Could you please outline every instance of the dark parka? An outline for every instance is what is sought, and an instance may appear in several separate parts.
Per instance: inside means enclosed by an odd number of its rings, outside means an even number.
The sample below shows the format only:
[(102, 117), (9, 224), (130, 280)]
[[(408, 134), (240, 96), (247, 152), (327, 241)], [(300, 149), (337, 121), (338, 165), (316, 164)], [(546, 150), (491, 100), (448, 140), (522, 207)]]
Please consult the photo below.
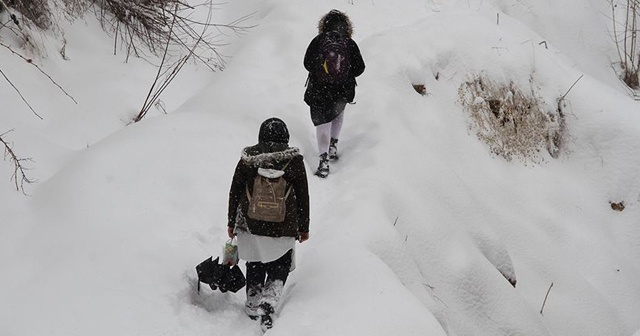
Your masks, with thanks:
[[(229, 194), (228, 223), (229, 227), (241, 230), (246, 230), (255, 235), (275, 237), (297, 237), (299, 233), (309, 232), (309, 201), (307, 177), (302, 156), (297, 148), (288, 146), (289, 135), (283, 122), (275, 117), (264, 122), (261, 127), (258, 144), (245, 148), (237, 165), (234, 174)], [(288, 189), (291, 185), (292, 190), (286, 201), (286, 213), (284, 223), (275, 223), (252, 219), (247, 216), (248, 203), (247, 189), (252, 192), (254, 179), (257, 175), (258, 168), (265, 168), (282, 169), (286, 165), (284, 177)], [(269, 122), (274, 120), (281, 122), (282, 124), (272, 123), (269, 130)]]
[[(355, 96), (356, 78), (364, 72), (365, 68), (365, 64), (358, 46), (351, 38), (352, 34), (352, 25), (350, 19), (343, 13), (336, 10), (332, 10), (321, 18), (318, 27), (319, 34), (311, 41), (307, 48), (303, 63), (306, 70), (310, 72), (304, 97), (304, 101), (311, 107), (312, 119), (315, 126), (333, 120), (336, 116), (332, 114), (333, 106), (338, 102), (344, 102), (349, 103), (353, 101)], [(324, 35), (333, 31), (337, 32), (348, 39), (348, 50), (351, 68), (350, 69), (350, 77), (345, 83), (337, 84), (332, 84), (320, 83), (315, 75), (321, 71), (322, 61), (321, 59), (320, 42)]]

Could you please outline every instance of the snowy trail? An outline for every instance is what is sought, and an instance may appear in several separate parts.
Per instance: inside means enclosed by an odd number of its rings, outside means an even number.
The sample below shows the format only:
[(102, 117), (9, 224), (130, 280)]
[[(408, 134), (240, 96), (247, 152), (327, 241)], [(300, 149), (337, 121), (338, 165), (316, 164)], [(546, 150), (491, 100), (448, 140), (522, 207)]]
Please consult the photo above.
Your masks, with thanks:
[[(450, 2), (428, 1), (323, 1), (255, 0), (231, 3), (223, 15), (230, 20), (254, 11), (256, 27), (227, 47), (234, 56), (226, 71), (212, 76), (190, 67), (167, 92), (168, 115), (158, 112), (138, 124), (125, 126), (125, 121), (139, 105), (153, 67), (138, 59), (127, 65), (111, 56), (112, 40), (93, 36), (101, 33), (95, 21), (77, 22), (69, 26), (67, 53), (73, 62), (50, 58), (49, 68), (69, 89), (84, 98), (77, 107), (48, 96), (35, 98), (34, 105), (49, 106), (43, 123), (1, 112), (2, 121), (16, 126), (15, 139), (19, 150), (33, 150), (40, 180), (27, 199), (1, 188), (4, 220), (0, 237), (0, 270), (0, 303), (0, 332), (13, 336), (76, 335), (260, 335), (259, 327), (242, 313), (244, 293), (194, 292), (195, 265), (210, 255), (217, 256), (226, 238), (227, 190), (242, 147), (255, 143), (260, 122), (275, 115), (288, 122), (292, 145), (300, 148), (306, 159), (311, 195), (311, 240), (298, 246), (297, 267), (287, 284), (283, 304), (271, 335), (499, 335), (628, 336), (640, 328), (640, 290), (638, 278), (640, 200), (638, 103), (621, 93), (606, 61), (611, 53), (591, 51), (592, 45), (609, 46), (601, 31), (585, 46), (559, 33), (596, 29), (602, 21), (597, 1), (582, 2), (557, 21), (552, 14), (565, 5), (551, 0), (528, 6), (507, 0)], [(567, 124), (571, 137), (563, 157), (540, 165), (525, 165), (496, 158), (469, 130), (457, 91), (460, 84), (478, 72), (536, 90), (551, 106), (582, 73), (586, 74), (568, 97)], [(301, 60), (319, 17), (333, 7), (344, 9), (351, 16), (367, 69), (359, 81), (355, 105), (348, 106), (340, 146), (342, 157), (325, 181), (311, 175), (317, 166), (315, 133), (302, 97), (306, 77)], [(539, 314), (541, 302), (552, 281), (553, 287), (543, 315)], [(625, 200), (625, 212), (612, 212), (609, 202)], [(429, 94), (419, 96), (410, 85), (423, 82)], [(2, 98), (21, 107), (15, 99), (0, 91)], [(7, 166), (0, 166), (0, 176), (10, 176)], [(516, 276), (516, 289), (505, 277)], [(548, 48), (531, 42), (545, 40)], [(29, 86), (28, 76), (18, 83)]]

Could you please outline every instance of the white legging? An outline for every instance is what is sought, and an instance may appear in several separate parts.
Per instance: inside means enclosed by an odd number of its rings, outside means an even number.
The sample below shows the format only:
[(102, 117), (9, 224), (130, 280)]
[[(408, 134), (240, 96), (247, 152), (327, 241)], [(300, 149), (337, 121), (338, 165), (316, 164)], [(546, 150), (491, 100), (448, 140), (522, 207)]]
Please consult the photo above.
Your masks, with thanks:
[(338, 139), (343, 125), (344, 111), (335, 118), (330, 122), (316, 126), (316, 131), (318, 148), (320, 154), (328, 153), (329, 148), (331, 139)]

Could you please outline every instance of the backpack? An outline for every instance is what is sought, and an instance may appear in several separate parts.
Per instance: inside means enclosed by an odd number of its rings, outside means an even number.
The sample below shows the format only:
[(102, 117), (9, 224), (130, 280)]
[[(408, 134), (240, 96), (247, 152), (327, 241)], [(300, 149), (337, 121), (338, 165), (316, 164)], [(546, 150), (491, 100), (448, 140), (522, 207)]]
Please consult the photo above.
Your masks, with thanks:
[(251, 194), (247, 184), (246, 191), (249, 203), (247, 216), (252, 219), (279, 223), (284, 221), (286, 212), (286, 202), (292, 187), (287, 188), (286, 181), (283, 177), (288, 162), (282, 170), (258, 168), (258, 173), (255, 177), (253, 183), (253, 191)]
[(319, 43), (319, 62), (316, 76), (321, 83), (339, 84), (347, 81), (350, 77), (350, 69), (351, 67), (349, 53), (349, 39), (346, 37), (334, 31), (323, 34)]

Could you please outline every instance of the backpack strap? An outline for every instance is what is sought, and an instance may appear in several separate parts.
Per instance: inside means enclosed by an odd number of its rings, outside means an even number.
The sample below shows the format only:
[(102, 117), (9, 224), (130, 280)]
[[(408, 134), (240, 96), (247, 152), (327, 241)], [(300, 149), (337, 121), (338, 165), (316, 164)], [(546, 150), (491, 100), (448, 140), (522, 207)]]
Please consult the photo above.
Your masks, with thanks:
[(250, 193), (249, 190), (248, 185), (247, 183), (245, 187), (247, 199), (249, 200), (250, 203), (252, 198)]
[(292, 157), (283, 167), (281, 170), (284, 171), (286, 169), (293, 159)]
[[(293, 186), (294, 185), (289, 185), (285, 194), (284, 199), (285, 200), (287, 199), (290, 193)], [(285, 170), (291, 162), (293, 159), (292, 157), (285, 165), (284, 167), (283, 165), (282, 171), (286, 171)]]

